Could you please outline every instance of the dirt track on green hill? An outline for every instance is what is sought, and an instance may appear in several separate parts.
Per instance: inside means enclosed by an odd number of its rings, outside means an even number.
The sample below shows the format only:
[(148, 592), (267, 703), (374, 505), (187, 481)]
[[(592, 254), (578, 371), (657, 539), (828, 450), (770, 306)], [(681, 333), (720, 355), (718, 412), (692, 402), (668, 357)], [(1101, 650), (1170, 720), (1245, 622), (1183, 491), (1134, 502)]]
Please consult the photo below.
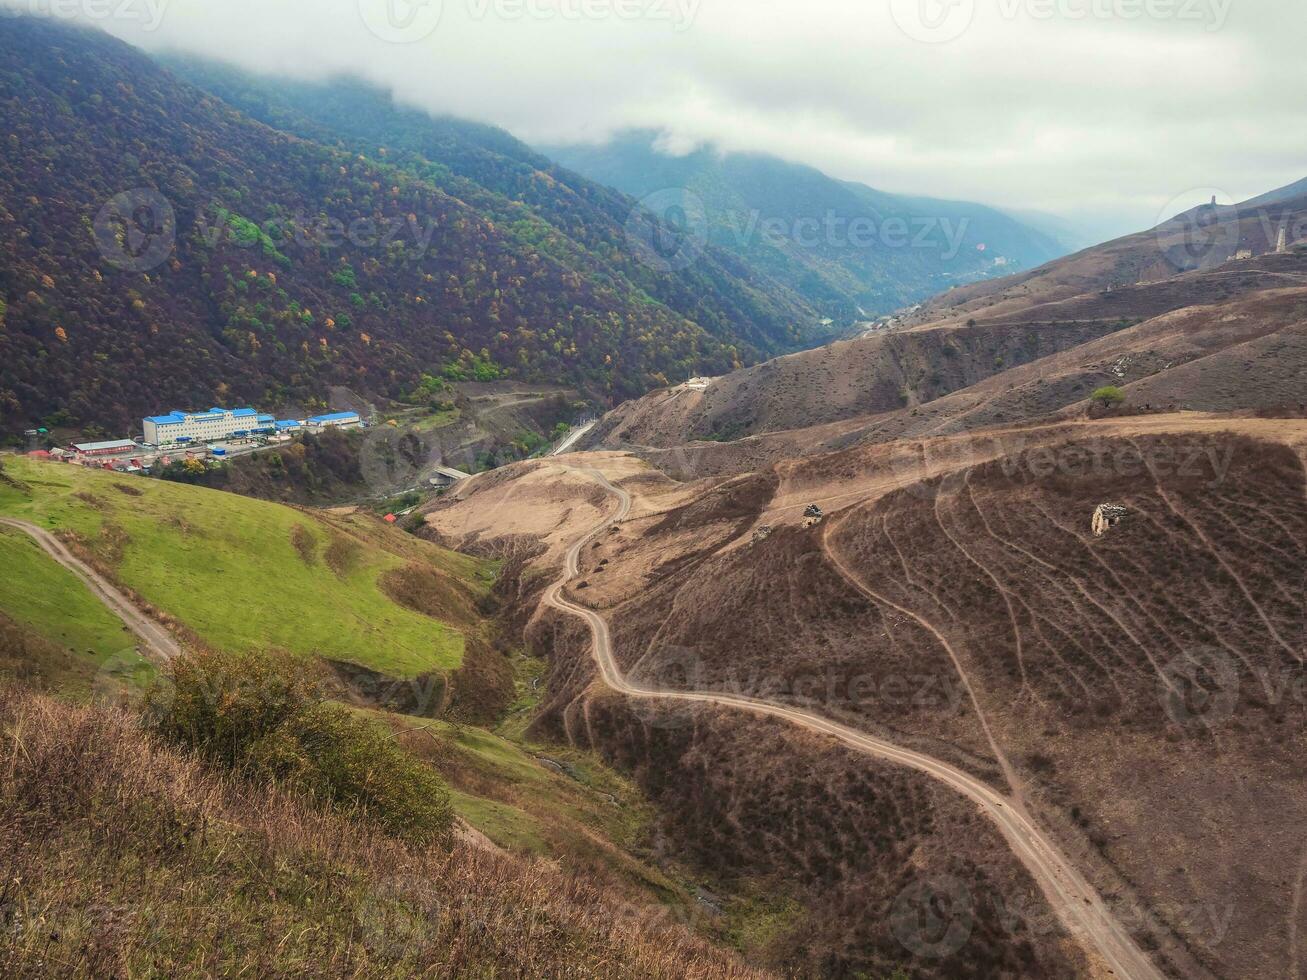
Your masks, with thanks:
[(183, 650), (175, 639), (160, 625), (145, 615), (126, 597), (102, 576), (73, 555), (56, 536), (34, 524), (16, 519), (0, 517), (0, 524), (20, 531), (28, 535), (54, 560), (77, 576), (97, 598), (129, 628), (141, 641), (142, 651), (156, 661), (169, 661), (180, 655)]

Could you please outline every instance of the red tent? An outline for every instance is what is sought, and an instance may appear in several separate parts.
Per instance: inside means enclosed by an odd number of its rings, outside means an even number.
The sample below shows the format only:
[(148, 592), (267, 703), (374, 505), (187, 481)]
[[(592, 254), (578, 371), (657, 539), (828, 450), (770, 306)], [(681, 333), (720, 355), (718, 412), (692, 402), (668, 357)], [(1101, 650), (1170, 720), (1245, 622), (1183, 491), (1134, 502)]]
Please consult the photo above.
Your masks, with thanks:
[(396, 515), (392, 513), (393, 514), (387, 514), (384, 519), (386, 523), (392, 524), (396, 523), (397, 519)]

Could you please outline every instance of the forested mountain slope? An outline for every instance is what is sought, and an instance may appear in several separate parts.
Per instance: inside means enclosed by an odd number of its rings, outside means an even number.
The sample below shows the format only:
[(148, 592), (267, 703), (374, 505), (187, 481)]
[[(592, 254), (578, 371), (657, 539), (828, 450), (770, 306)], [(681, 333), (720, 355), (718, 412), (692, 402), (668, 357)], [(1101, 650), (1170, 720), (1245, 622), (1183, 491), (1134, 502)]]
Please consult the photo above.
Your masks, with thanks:
[(542, 151), (586, 176), (641, 198), (674, 188), (687, 192), (710, 242), (737, 255), (798, 292), (827, 316), (845, 322), (888, 313), (956, 285), (1035, 266), (1063, 254), (1064, 249), (1049, 236), (1008, 215), (978, 204), (894, 195), (854, 182), (838, 181), (813, 168), (761, 154), (723, 153), (709, 146), (681, 156), (660, 151), (657, 134), (639, 131), (624, 134), (603, 146), (549, 146)]
[(624, 277), (660, 302), (715, 334), (736, 336), (761, 351), (774, 352), (815, 343), (822, 335), (815, 313), (801, 297), (725, 250), (705, 250), (685, 269), (667, 273), (642, 261), (627, 232), (645, 241), (647, 226), (630, 224), (635, 203), (621, 193), (564, 169), (497, 127), (451, 117), (434, 117), (421, 110), (396, 104), (390, 93), (349, 77), (318, 85), (256, 76), (219, 64), (186, 57), (164, 61), (177, 73), (263, 123), (317, 142), (384, 160), (434, 184), (521, 236), (524, 242), (565, 262), (583, 260), (605, 264), (605, 275)]
[[(331, 384), (389, 397), (410, 391), (425, 373), (485, 380), (500, 376), (574, 383), (597, 401), (621, 399), (689, 374), (725, 370), (802, 343), (806, 311), (765, 282), (748, 282), (709, 262), (693, 274), (717, 278), (718, 290), (700, 290), (692, 278), (665, 286), (636, 282), (643, 270), (624, 250), (620, 197), (609, 195), (603, 211), (569, 190), (551, 225), (532, 208), (431, 164), (426, 167), (323, 145), (268, 128), (181, 80), (139, 52), (105, 35), (29, 18), (14, 18), (0, 37), (0, 106), (8, 127), (0, 182), (0, 418), (7, 427), (43, 422), (121, 426), (149, 411), (230, 402), (317, 405)], [(546, 172), (517, 169), (514, 179), (539, 186), (542, 200), (558, 182)]]

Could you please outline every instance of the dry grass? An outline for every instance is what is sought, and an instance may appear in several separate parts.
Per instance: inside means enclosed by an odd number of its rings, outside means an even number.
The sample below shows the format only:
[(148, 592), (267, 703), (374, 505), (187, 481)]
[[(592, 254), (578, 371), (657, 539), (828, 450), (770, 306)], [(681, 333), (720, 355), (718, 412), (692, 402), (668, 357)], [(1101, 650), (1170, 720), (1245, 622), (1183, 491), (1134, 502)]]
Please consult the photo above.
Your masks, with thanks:
[(219, 778), (195, 761), (148, 739), (130, 713), (70, 706), (19, 689), (0, 691), (0, 974), (7, 977), (256, 975), (263, 976), (747, 977), (756, 975), (690, 935), (655, 909), (631, 907), (582, 879), (559, 873), (554, 867), (457, 844), (452, 851), (416, 850), (344, 817), (315, 810), (283, 793)]
[(317, 560), (317, 540), (303, 525), (295, 524), (291, 530), (291, 542), (303, 562), (307, 565), (314, 565)]

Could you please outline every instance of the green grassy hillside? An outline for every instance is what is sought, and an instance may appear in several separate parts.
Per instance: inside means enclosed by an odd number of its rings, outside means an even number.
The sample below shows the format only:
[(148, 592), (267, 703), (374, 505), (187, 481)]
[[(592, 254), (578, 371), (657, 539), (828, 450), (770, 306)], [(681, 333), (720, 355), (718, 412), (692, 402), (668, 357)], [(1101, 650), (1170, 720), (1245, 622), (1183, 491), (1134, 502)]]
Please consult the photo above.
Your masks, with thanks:
[[(345, 660), (397, 677), (452, 670), (468, 659), (452, 685), (460, 697), (478, 699), (464, 687), (497, 683), (479, 661), (504, 659), (487, 645), (490, 626), (476, 604), (486, 596), (495, 568), (396, 531), (370, 514), (314, 512), (201, 488), (7, 456), (0, 461), (0, 513), (48, 527), (123, 588), (212, 647), (233, 650), (281, 647), (299, 655)], [(395, 746), (429, 765), (448, 786), (453, 811), (492, 853), (483, 860), (513, 862), (603, 890), (610, 916), (690, 937), (695, 933), (725, 947), (757, 953), (758, 903), (715, 882), (704, 883), (658, 850), (656, 813), (634, 784), (585, 751), (530, 741), (523, 731), (537, 704), (541, 662), (516, 657), (517, 700), (495, 729), (355, 705), (355, 712), (389, 729)], [(156, 672), (132, 653), (136, 641), (79, 581), (18, 531), (0, 531), (0, 560), (7, 573), (0, 581), (0, 703), (23, 704), (34, 690), (119, 705), (119, 682), (142, 687)], [(282, 907), (276, 897), (252, 914), (213, 900), (238, 938), (229, 948), (235, 958), (258, 955), (261, 917), (283, 920), (278, 942), (295, 925), (313, 932), (335, 958), (357, 955), (345, 940), (356, 901), (334, 893), (323, 900), (347, 908), (344, 924)], [(200, 851), (179, 871), (165, 863), (151, 869), (145, 889), (177, 935), (192, 935), (195, 927), (171, 888), (215, 894), (233, 882)], [(75, 918), (90, 893), (114, 887), (121, 870), (111, 862), (68, 872), (37, 862), (23, 879), (38, 891), (64, 875), (78, 883), (59, 915)], [(696, 898), (706, 883), (723, 909), (707, 912)], [(175, 943), (164, 957), (175, 965), (199, 943)], [(142, 937), (127, 937), (118, 953), (132, 958)], [(6, 951), (21, 961), (33, 951), (24, 941)], [(69, 710), (64, 702), (43, 702), (53, 718)], [(588, 954), (571, 948), (564, 954), (580, 964)], [(363, 871), (357, 887), (372, 888), (371, 871)], [(128, 714), (114, 718), (135, 719), (135, 699), (128, 699)], [(131, 751), (145, 744), (132, 726)], [(0, 935), (0, 974), (7, 954)]]
[[(0, 484), (0, 512), (70, 535), (97, 566), (167, 617), (181, 622), (209, 646), (230, 650), (277, 647), (295, 654), (355, 663), (397, 678), (452, 670), (461, 666), (466, 633), (480, 628), (474, 605), (489, 589), (494, 567), (412, 538), (366, 516), (332, 517), (196, 487), (137, 479), (75, 467), (13, 459), (4, 464), (9, 480)], [(23, 582), (0, 585), (0, 609), (51, 639), (66, 631), (69, 648), (106, 652), (112, 625), (82, 606), (93, 601), (76, 580), (6, 538), (4, 554), (16, 551), (32, 572)], [(417, 564), (430, 568), (422, 585), (441, 590), (440, 619), (407, 607), (387, 593)]]
[(0, 610), (16, 623), (68, 648), (98, 661), (135, 646), (135, 638), (122, 622), (104, 607), (73, 574), (48, 557), (32, 539), (16, 530), (0, 526), (0, 566), (5, 570), (0, 582)]

